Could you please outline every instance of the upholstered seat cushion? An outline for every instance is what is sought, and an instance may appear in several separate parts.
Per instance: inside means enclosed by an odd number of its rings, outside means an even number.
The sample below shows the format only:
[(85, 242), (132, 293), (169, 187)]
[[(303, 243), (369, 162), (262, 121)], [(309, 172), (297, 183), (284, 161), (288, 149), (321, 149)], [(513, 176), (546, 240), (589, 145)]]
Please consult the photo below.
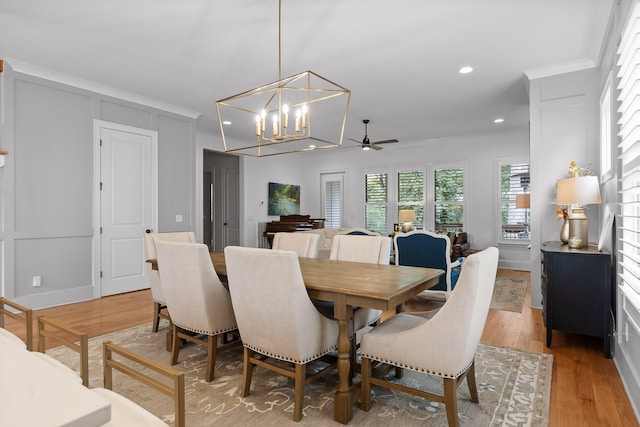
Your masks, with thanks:
[(0, 341), (4, 346), (4, 343), (9, 343), (17, 345), (23, 347), (25, 350), (27, 347), (26, 343), (20, 339), (20, 338), (9, 331), (3, 328), (0, 328)]
[(130, 400), (111, 390), (100, 388), (93, 388), (92, 391), (101, 396), (111, 403), (111, 421), (103, 425), (107, 427), (129, 427), (133, 426), (158, 427), (166, 427), (167, 424), (140, 406)]

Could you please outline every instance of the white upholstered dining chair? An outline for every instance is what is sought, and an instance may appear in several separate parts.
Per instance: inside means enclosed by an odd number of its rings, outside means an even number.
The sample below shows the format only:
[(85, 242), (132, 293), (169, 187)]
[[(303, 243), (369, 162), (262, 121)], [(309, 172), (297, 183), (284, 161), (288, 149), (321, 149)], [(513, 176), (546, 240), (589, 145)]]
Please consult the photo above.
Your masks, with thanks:
[[(172, 347), (171, 364), (176, 365), (178, 358), (182, 339), (207, 347), (208, 360), (205, 378), (209, 381), (213, 380), (217, 351), (226, 349), (239, 343), (239, 341), (231, 342), (224, 340), (226, 334), (238, 330), (229, 293), (220, 280), (213, 266), (207, 245), (197, 243), (180, 243), (157, 241), (156, 245), (158, 268), (165, 297), (172, 324)], [(218, 337), (224, 342), (218, 347)], [(199, 338), (202, 334), (206, 338)]]
[[(388, 265), (390, 258), (391, 239), (389, 237), (377, 235), (359, 235), (339, 234), (334, 237), (330, 255), (330, 259), (334, 260)], [(359, 308), (354, 311), (353, 327), (355, 332), (378, 321), (383, 313), (379, 310), (364, 308)]]
[[(498, 261), (498, 249), (491, 247), (466, 258), (457, 286), (441, 309), (430, 319), (406, 313), (396, 315), (362, 336), (360, 348), (362, 359), (362, 410), (369, 411), (371, 404), (371, 384), (412, 394), (445, 404), (449, 427), (458, 426), (457, 399), (457, 388), (466, 377), (472, 401), (479, 402), (475, 377), (474, 357), (483, 331), (492, 296)], [(390, 365), (440, 377), (444, 382), (444, 394), (440, 395), (419, 390), (371, 376), (372, 360)]]
[[(242, 397), (249, 395), (254, 365), (269, 369), (295, 379), (295, 400), (293, 418), (295, 422), (301, 420), (303, 409), (304, 385), (308, 380), (305, 372), (306, 364), (320, 358), (336, 348), (338, 335), (337, 321), (328, 319), (316, 310), (307, 293), (296, 253), (292, 251), (236, 247), (230, 246), (224, 250), (230, 292), (244, 348), (244, 364)], [(293, 363), (295, 370), (286, 369), (279, 365), (270, 363), (269, 359)], [(336, 365), (333, 361), (320, 372), (327, 373)], [(315, 372), (312, 379), (318, 378), (321, 374)], [(256, 358), (255, 353), (262, 355)]]
[[(166, 302), (163, 289), (161, 284), (158, 270), (153, 270), (151, 264), (147, 263), (147, 268), (153, 302), (153, 316), (152, 331), (157, 333), (160, 319), (164, 318), (170, 321), (170, 317), (165, 313), (166, 309)], [(188, 231), (186, 232), (147, 233), (144, 236), (146, 255), (147, 259), (157, 259), (157, 255), (155, 247), (155, 242), (162, 241), (188, 243), (196, 243), (195, 233)]]
[(272, 249), (294, 251), (299, 257), (318, 258), (320, 239), (320, 235), (313, 233), (285, 232), (278, 232), (280, 233), (275, 233), (272, 246)]

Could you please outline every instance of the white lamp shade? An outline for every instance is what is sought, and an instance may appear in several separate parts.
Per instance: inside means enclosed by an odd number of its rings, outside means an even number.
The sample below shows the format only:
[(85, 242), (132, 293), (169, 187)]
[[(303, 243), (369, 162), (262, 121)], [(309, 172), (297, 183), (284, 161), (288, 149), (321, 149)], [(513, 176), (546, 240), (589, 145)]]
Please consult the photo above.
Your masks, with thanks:
[(411, 210), (400, 210), (399, 213), (399, 222), (403, 223), (406, 222), (412, 222), (416, 221), (416, 218), (415, 211)]
[(597, 177), (593, 176), (584, 176), (582, 177), (570, 178), (562, 179), (557, 181), (557, 190), (556, 203), (559, 205), (574, 205), (601, 204), (601, 199)]

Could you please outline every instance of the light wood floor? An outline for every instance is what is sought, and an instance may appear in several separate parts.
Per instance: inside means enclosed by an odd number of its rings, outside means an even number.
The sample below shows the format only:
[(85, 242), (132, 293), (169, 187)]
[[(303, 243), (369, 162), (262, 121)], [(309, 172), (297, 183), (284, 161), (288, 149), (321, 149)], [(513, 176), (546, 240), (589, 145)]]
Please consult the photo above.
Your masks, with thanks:
[[(483, 342), (531, 351), (554, 354), (554, 368), (551, 394), (550, 423), (551, 427), (592, 426), (610, 426), (631, 427), (639, 425), (624, 389), (613, 360), (604, 358), (602, 339), (563, 333), (559, 331), (553, 331), (553, 348), (545, 348), (546, 332), (539, 309), (528, 308), (530, 297), (528, 289), (523, 313), (490, 310), (482, 338)], [(146, 290), (36, 311), (34, 315), (45, 315), (64, 322), (73, 327), (86, 332), (92, 337), (145, 323), (151, 324), (152, 304), (150, 290)], [(529, 272), (500, 269), (498, 277), (509, 277), (530, 280)], [(8, 318), (6, 328), (20, 335), (18, 326)]]

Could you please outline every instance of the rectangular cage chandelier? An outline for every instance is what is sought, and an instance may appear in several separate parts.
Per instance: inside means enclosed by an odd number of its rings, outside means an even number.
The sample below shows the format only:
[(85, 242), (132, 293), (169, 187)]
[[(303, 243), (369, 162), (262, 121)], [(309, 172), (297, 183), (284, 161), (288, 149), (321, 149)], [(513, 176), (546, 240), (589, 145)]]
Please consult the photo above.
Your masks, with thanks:
[(216, 101), (216, 109), (225, 152), (256, 157), (261, 157), (339, 147), (342, 143), (351, 92), (345, 88), (311, 71), (305, 71), (285, 78), (281, 78), (281, 0), (279, 0), (278, 49), (278, 80), (274, 82)]

